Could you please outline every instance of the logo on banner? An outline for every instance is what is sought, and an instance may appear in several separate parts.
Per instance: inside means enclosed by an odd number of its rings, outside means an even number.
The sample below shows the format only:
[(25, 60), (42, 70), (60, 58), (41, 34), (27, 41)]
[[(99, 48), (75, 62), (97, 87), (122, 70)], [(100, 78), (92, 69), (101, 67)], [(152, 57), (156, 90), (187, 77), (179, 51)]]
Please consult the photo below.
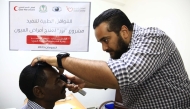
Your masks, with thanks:
[(25, 6), (14, 6), (13, 10), (14, 8), (14, 11), (35, 11), (35, 7)]
[(16, 6), (14, 6), (14, 11), (17, 11), (18, 7)]
[(51, 9), (55, 12), (60, 12), (62, 10), (61, 7), (57, 6), (56, 6)]
[(66, 6), (66, 9), (70, 12), (74, 11), (73, 10), (73, 8), (71, 7)]
[(47, 12), (47, 6), (45, 5), (41, 5), (39, 9), (39, 13), (40, 12), (44, 13)]
[(67, 11), (72, 12), (85, 12), (86, 10), (86, 8), (77, 8), (79, 7), (74, 8), (72, 7), (66, 6)]

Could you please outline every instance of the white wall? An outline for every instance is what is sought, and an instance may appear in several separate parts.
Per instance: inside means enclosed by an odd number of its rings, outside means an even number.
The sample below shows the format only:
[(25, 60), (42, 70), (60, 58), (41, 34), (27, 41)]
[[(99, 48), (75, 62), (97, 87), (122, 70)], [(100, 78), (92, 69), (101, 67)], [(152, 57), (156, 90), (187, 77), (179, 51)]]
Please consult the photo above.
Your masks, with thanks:
[(190, 0), (127, 0), (125, 5), (125, 9), (124, 10), (128, 17), (130, 18), (131, 22), (135, 22), (138, 25), (143, 27), (154, 26), (155, 26), (165, 31), (173, 40), (177, 46), (179, 50), (185, 65), (187, 71), (190, 78), (190, 66), (189, 68), (190, 62), (190, 48), (189, 50), (190, 42), (190, 15)]
[[(119, 8), (125, 12), (131, 21), (137, 23), (138, 25), (146, 27), (151, 26), (157, 26), (163, 30), (173, 39), (177, 46), (181, 54), (184, 61), (185, 66), (189, 75), (190, 75), (190, 67), (187, 66), (190, 64), (190, 50), (188, 49), (190, 37), (190, 21), (189, 23), (190, 15), (190, 1), (188, 0), (128, 0), (87, 0), (91, 2), (91, 14), (90, 29), (89, 52), (72, 52), (71, 56), (88, 59), (95, 59), (108, 61), (109, 55), (105, 53), (101, 50), (101, 44), (97, 43), (92, 26), (94, 18), (98, 15), (103, 11), (109, 8)], [(44, 54), (49, 55), (55, 55), (59, 52), (37, 51), (9, 51), (9, 13), (8, 0), (1, 0), (0, 3), (1, 10), (0, 11), (0, 63), (1, 67), (0, 68), (0, 109), (10, 108), (13, 107), (18, 109), (22, 107), (25, 96), (20, 90), (18, 84), (19, 75), (24, 66), (30, 63), (33, 58), (38, 55)], [(87, 91), (87, 95), (84, 97), (79, 94), (74, 94), (81, 102), (85, 107), (95, 106), (99, 106), (103, 101), (114, 99), (114, 95), (115, 91), (110, 89), (105, 91), (106, 90), (100, 90), (84, 89)], [(74, 0), (77, 1), (88, 1), (86, 0)], [(61, 1), (67, 1), (63, 0)]]
[[(35, 56), (44, 54), (49, 55), (55, 55), (59, 52), (43, 51), (9, 51), (9, 0), (0, 0), (0, 8), (1, 6), (0, 15), (0, 54), (1, 52), (0, 59), (0, 66), (1, 64), (0, 71), (0, 109), (11, 108), (15, 108), (19, 109), (23, 106), (23, 102), (25, 98), (25, 95), (20, 91), (18, 82), (19, 80), (19, 76), (22, 69), (31, 62), (31, 61)], [(113, 7), (117, 8), (121, 8), (121, 6), (119, 5), (110, 3), (105, 1), (97, 0), (96, 1), (90, 0), (81, 0), (84, 1), (90, 1), (91, 3), (91, 14), (89, 44), (89, 52), (70, 52), (71, 56), (78, 57), (78, 58), (95, 59), (108, 61), (109, 55), (101, 50), (101, 44), (97, 42), (94, 35), (94, 31), (92, 27), (93, 21), (97, 15), (98, 15), (103, 11), (106, 9)], [(101, 90), (83, 89), (87, 92), (87, 96), (83, 96), (77, 93), (74, 94), (81, 102), (85, 107), (98, 106), (103, 102), (109, 100), (113, 100), (115, 96), (115, 90), (111, 89), (105, 90)], [(61, 0), (64, 1), (71, 1), (69, 0)], [(77, 1), (82, 1), (80, 0), (74, 0)], [(39, 0), (42, 1), (46, 1), (44, 0)], [(19, 1), (23, 1), (25, 0), (21, 0)]]

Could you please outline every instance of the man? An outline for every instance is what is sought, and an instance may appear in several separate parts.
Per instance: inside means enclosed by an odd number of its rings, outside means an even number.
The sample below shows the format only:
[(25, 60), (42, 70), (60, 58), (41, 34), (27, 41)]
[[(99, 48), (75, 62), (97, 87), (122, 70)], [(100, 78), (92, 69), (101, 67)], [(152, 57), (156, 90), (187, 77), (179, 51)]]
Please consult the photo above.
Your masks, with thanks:
[[(174, 43), (163, 31), (157, 28), (153, 27), (143, 28), (134, 23), (131, 23), (127, 17), (121, 10), (117, 9), (108, 9), (99, 15), (94, 21), (93, 27), (95, 31), (95, 35), (98, 42), (102, 43), (102, 49), (110, 54), (110, 58), (111, 57), (107, 63), (103, 61), (89, 60), (74, 58), (64, 54), (60, 60), (59, 56), (38, 56), (38, 58), (34, 58), (31, 65), (34, 65), (38, 60), (47, 62), (51, 65), (58, 67), (62, 66), (68, 71), (77, 76), (69, 77), (74, 83), (78, 85), (82, 88), (99, 88), (97, 87), (119, 89), (122, 96), (123, 102), (126, 108), (131, 109), (153, 109), (157, 108), (162, 109), (183, 109), (190, 108), (190, 82), (181, 57), (179, 52)], [(70, 90), (76, 91), (76, 87), (69, 87)]]
[(38, 62), (35, 66), (27, 65), (22, 71), (20, 75), (19, 82), (19, 86), (21, 90), (26, 96), (28, 98), (28, 102), (27, 103), (22, 109), (53, 109), (54, 106), (56, 101), (60, 99), (64, 99), (66, 97), (65, 92), (66, 83), (60, 79), (60, 74), (51, 66), (46, 63), (44, 63)]

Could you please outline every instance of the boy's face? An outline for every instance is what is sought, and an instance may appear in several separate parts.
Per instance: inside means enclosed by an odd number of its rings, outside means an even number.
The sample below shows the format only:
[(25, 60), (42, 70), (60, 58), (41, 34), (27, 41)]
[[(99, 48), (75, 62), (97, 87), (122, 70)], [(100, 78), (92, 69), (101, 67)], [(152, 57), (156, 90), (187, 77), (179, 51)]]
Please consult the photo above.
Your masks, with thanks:
[(62, 80), (60, 79), (60, 75), (55, 69), (49, 68), (45, 68), (44, 71), (47, 77), (47, 81), (44, 87), (42, 88), (45, 96), (44, 95), (44, 100), (52, 102), (54, 102), (60, 99), (64, 99), (66, 97), (65, 93), (66, 93), (65, 89), (66, 87), (66, 83)]

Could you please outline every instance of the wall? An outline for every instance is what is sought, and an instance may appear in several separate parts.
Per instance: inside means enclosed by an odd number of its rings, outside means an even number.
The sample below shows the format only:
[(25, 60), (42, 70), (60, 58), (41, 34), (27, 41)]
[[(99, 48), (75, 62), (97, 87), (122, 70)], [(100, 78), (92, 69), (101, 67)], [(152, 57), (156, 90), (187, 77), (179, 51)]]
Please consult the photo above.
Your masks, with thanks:
[(190, 1), (188, 0), (131, 0), (127, 0), (123, 10), (127, 15), (131, 21), (131, 22), (135, 22), (138, 25), (144, 27), (155, 26), (163, 30), (164, 31), (172, 38), (176, 45), (179, 50), (185, 65), (187, 71), (190, 78), (190, 66), (189, 68), (190, 62), (190, 51), (188, 47), (189, 46), (190, 46), (189, 40), (190, 42), (190, 21), (189, 23), (190, 15)]
[[(20, 109), (23, 105), (24, 99), (26, 98), (24, 94), (20, 91), (18, 83), (21, 70), (27, 65), (28, 65), (35, 56), (40, 55), (46, 54), (47, 55), (55, 55), (59, 52), (43, 51), (9, 51), (9, 0), (1, 0), (0, 3), (1, 10), (0, 11), (0, 25), (1, 23), (0, 30), (0, 54), (1, 52), (0, 59), (0, 88), (1, 86), (0, 95), (0, 109), (11, 108), (15, 108)], [(101, 44), (97, 43), (96, 39), (94, 35), (94, 31), (92, 27), (93, 21), (97, 15), (98, 15), (103, 11), (109, 8), (113, 7), (117, 8), (121, 8), (121, 6), (117, 4), (110, 3), (106, 1), (98, 0), (95, 1), (91, 0), (81, 0), (84, 1), (90, 1), (91, 3), (91, 17), (90, 26), (89, 47), (89, 52), (70, 52), (71, 56), (80, 58), (91, 59), (103, 60), (107, 61), (109, 57), (110, 56), (106, 53), (102, 51)], [(115, 96), (115, 90), (111, 89), (105, 90), (101, 90), (83, 89), (87, 92), (87, 96), (83, 96), (77, 93), (74, 94), (81, 102), (85, 107), (98, 106), (103, 102), (109, 100), (113, 100)], [(61, 0), (64, 1), (71, 1), (69, 0)], [(82, 1), (80, 0), (74, 0), (77, 1)], [(72, 92), (68, 92), (66, 93), (70, 93)]]
[[(101, 50), (101, 44), (97, 42), (95, 38), (94, 33), (92, 26), (94, 18), (98, 15), (103, 11), (109, 8), (119, 8), (123, 10), (127, 15), (131, 21), (136, 23), (141, 26), (145, 27), (152, 26), (157, 26), (163, 30), (173, 39), (177, 46), (181, 54), (184, 61), (185, 66), (189, 75), (190, 75), (190, 69), (188, 66), (190, 63), (190, 50), (188, 49), (189, 43), (188, 44), (190, 33), (190, 21), (189, 23), (190, 15), (190, 1), (188, 0), (143, 0), (121, 0), (121, 2), (116, 0), (89, 0), (87, 1), (91, 1), (91, 14), (90, 29), (89, 48), (89, 52), (72, 52), (71, 56), (88, 59), (107, 60), (110, 56)], [(11, 108), (16, 108), (18, 109), (22, 107), (25, 96), (20, 90), (18, 84), (19, 75), (24, 66), (30, 63), (33, 58), (38, 55), (44, 54), (49, 55), (55, 55), (59, 52), (37, 51), (9, 51), (9, 13), (8, 0), (1, 0), (0, 3), (1, 10), (0, 11), (0, 25), (1, 23), (0, 30), (0, 66), (1, 64), (0, 71), (0, 88), (1, 86), (0, 95), (0, 109)], [(114, 99), (115, 90), (100, 90), (84, 89), (87, 91), (87, 95), (84, 97), (79, 94), (74, 94), (82, 103), (86, 107), (94, 106), (98, 106), (104, 101)], [(81, 0), (86, 2), (87, 0)], [(80, 0), (74, 0), (77, 1), (82, 1)], [(61, 1), (67, 1), (63, 0)]]

